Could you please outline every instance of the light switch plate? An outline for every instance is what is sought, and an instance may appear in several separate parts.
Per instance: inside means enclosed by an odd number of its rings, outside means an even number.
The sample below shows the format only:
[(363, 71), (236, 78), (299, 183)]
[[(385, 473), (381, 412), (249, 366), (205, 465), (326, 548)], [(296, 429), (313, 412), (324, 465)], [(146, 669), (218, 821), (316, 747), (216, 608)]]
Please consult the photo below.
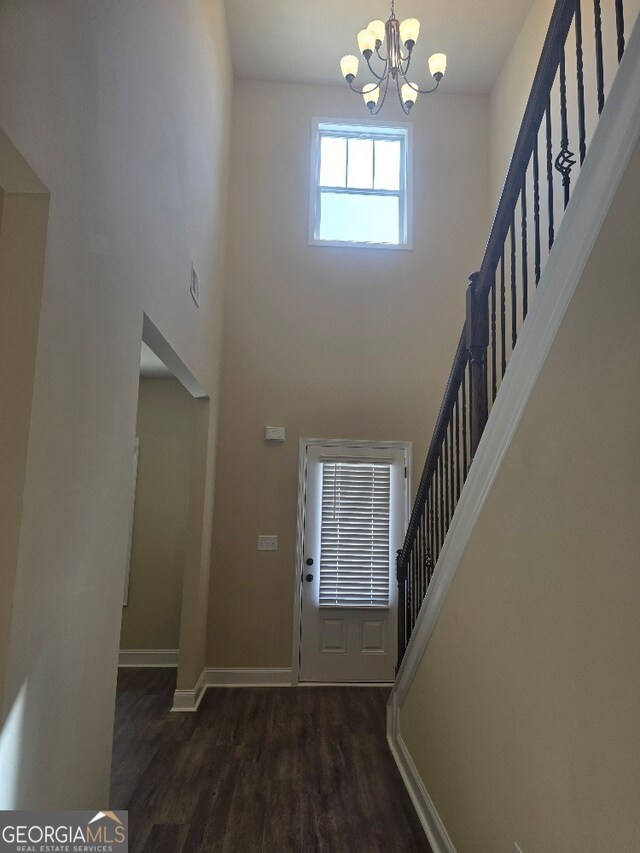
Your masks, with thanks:
[(265, 440), (270, 441), (277, 441), (281, 442), (285, 441), (285, 426), (267, 426), (265, 429)]
[(278, 551), (278, 539), (277, 535), (258, 535), (257, 550), (260, 551)]

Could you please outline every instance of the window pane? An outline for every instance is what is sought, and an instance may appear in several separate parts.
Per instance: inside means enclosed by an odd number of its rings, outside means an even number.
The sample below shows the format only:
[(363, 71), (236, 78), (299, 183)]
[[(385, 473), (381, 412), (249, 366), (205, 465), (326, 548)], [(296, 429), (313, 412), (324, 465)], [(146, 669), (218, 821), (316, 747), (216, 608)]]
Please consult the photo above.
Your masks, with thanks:
[(318, 239), (343, 241), (398, 244), (400, 227), (399, 200), (398, 196), (381, 196), (325, 192), (321, 192), (320, 207), (320, 223)]
[(375, 143), (375, 174), (374, 189), (396, 190), (400, 189), (401, 144), (399, 140), (377, 140)]
[(349, 147), (347, 187), (351, 188), (358, 188), (371, 189), (373, 178), (373, 141), (370, 139), (364, 139), (350, 138), (348, 143)]
[(346, 151), (347, 139), (330, 136), (322, 136), (320, 140), (320, 177), (319, 182), (321, 186), (345, 187), (346, 165)]

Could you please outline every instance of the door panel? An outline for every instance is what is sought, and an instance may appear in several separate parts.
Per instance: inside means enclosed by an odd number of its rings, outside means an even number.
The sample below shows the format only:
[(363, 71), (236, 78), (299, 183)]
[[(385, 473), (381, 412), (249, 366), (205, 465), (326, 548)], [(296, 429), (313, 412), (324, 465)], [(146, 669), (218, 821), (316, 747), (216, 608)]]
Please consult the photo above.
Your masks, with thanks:
[(355, 682), (389, 682), (394, 680), (397, 643), (397, 589), (395, 577), (395, 555), (404, 537), (407, 513), (406, 447), (399, 445), (347, 445), (312, 445), (307, 448), (304, 508), (303, 559), (299, 577), (302, 585), (300, 667), (300, 681)]

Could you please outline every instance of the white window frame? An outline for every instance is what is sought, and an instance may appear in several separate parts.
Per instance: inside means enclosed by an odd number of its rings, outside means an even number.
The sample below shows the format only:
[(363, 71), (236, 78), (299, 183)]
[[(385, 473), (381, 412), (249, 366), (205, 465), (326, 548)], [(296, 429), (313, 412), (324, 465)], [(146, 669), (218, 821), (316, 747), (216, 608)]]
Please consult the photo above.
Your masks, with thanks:
[[(409, 123), (396, 123), (362, 120), (356, 121), (316, 118), (312, 119), (312, 131), (309, 208), (309, 246), (344, 247), (362, 249), (412, 250), (413, 199), (412, 178), (413, 126)], [(334, 132), (338, 135), (361, 134), (384, 136), (403, 136), (403, 160), (401, 164), (400, 197), (400, 240), (399, 244), (328, 240), (324, 240), (316, 238), (316, 227), (319, 213), (320, 193), (319, 181), (320, 165), (320, 134), (324, 131)], [(346, 188), (344, 192), (359, 195), (363, 194), (363, 190)], [(385, 191), (373, 191), (373, 194), (386, 195)], [(395, 191), (388, 194), (396, 195)]]

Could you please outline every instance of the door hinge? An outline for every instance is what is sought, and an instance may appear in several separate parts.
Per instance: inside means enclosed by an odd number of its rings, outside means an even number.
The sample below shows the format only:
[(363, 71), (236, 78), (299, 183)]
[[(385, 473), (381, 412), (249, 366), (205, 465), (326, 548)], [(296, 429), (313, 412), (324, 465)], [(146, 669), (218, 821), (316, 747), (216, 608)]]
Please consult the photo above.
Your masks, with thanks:
[(404, 470), (404, 474), (405, 480), (407, 477), (407, 467), (405, 464)]

